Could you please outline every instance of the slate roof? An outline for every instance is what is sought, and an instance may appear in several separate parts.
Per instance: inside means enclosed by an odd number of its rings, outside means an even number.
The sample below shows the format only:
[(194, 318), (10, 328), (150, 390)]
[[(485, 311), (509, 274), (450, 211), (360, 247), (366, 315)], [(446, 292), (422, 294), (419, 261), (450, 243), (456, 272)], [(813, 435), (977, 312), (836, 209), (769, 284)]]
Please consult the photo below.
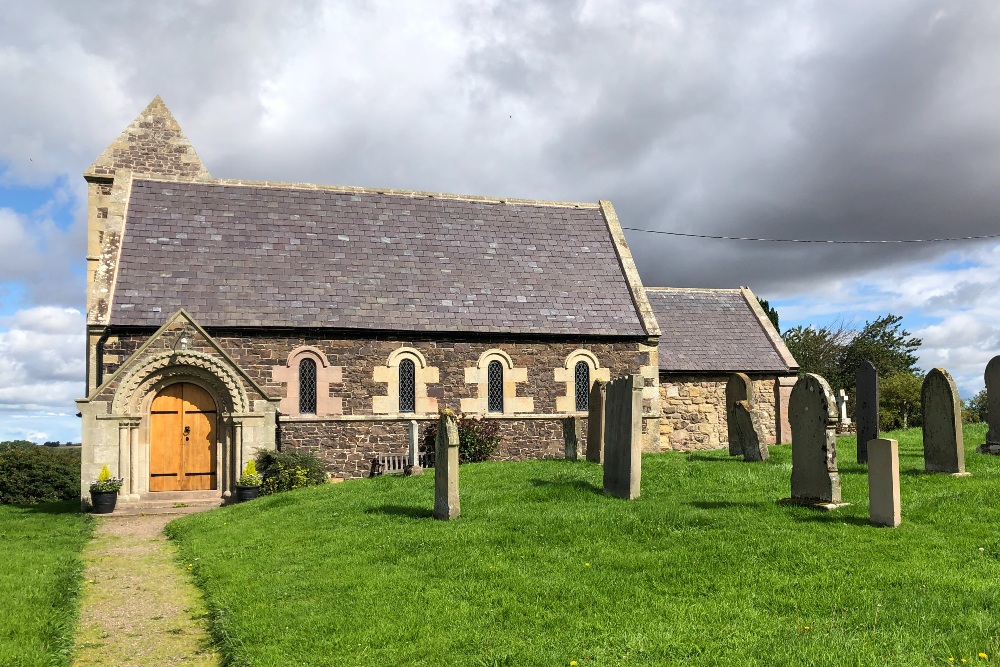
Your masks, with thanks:
[(785, 373), (794, 372), (798, 367), (770, 322), (763, 324), (748, 300), (755, 296), (748, 290), (732, 289), (720, 290), (677, 288), (647, 288), (646, 293), (662, 332), (658, 348), (660, 370), (672, 372), (764, 372)]
[(168, 315), (183, 307), (204, 327), (314, 327), (429, 332), (481, 332), (599, 336), (641, 336), (646, 335), (599, 206), (527, 204), (286, 186), (148, 180), (137, 178), (132, 184), (116, 282), (110, 310), (110, 325), (160, 326)]

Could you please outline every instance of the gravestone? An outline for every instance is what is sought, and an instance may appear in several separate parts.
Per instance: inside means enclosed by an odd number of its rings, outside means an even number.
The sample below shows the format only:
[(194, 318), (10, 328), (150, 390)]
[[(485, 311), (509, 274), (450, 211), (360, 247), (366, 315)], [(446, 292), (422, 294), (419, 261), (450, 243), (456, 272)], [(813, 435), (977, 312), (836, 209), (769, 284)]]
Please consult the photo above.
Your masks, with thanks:
[(408, 443), (409, 447), (407, 464), (404, 468), (404, 475), (421, 475), (423, 471), (419, 461), (419, 428), (418, 424), (415, 420), (411, 420), (408, 427)]
[(1000, 356), (994, 356), (987, 365), (984, 375), (987, 397), (987, 414), (988, 430), (985, 444), (980, 451), (993, 454), (1000, 454)]
[(735, 456), (743, 454), (743, 444), (739, 439), (740, 435), (734, 424), (733, 411), (737, 402), (746, 401), (751, 408), (754, 402), (752, 382), (746, 374), (740, 373), (733, 373), (729, 377), (726, 387), (726, 404), (727, 430), (729, 442), (729, 456)]
[(896, 527), (901, 523), (898, 442), (892, 439), (874, 439), (868, 442), (868, 473), (870, 522), (876, 525)]
[(857, 462), (861, 464), (867, 463), (868, 459), (867, 446), (870, 441), (879, 438), (879, 379), (877, 370), (871, 361), (865, 361), (859, 367), (856, 373), (856, 385), (855, 416), (857, 439)]
[(603, 463), (604, 457), (604, 431), (606, 392), (606, 385), (598, 380), (594, 380), (589, 397), (588, 425), (586, 459), (591, 462)]
[(848, 399), (846, 390), (840, 389), (836, 395), (836, 399), (838, 410), (838, 420), (841, 425), (845, 427), (850, 425), (851, 421), (847, 413), (847, 405)]
[(934, 368), (925, 377), (921, 392), (921, 401), (923, 424), (923, 442), (925, 467), (927, 471), (951, 473), (957, 475), (965, 475), (964, 456), (964, 448), (960, 397), (954, 381), (945, 369)]
[(578, 460), (580, 457), (580, 441), (581, 421), (579, 417), (567, 417), (562, 420), (564, 440), (565, 458), (568, 460)]
[(747, 401), (738, 401), (735, 405), (731, 414), (731, 422), (735, 424), (742, 450), (744, 461), (753, 462), (767, 460), (769, 455), (764, 432), (756, 416), (752, 411)]
[(459, 490), (459, 439), (456, 415), (448, 409), (440, 413), (436, 436), (435, 487), (434, 519), (450, 520), (458, 517), (460, 513)]
[(640, 375), (631, 375), (617, 378), (606, 385), (605, 423), (604, 492), (619, 498), (634, 499), (640, 496), (642, 427), (642, 390), (645, 382)]
[(791, 394), (789, 410), (792, 434), (791, 502), (820, 505), (831, 509), (841, 504), (841, 487), (836, 458), (836, 429), (837, 417), (833, 395), (826, 380), (816, 374), (806, 374), (797, 381)]

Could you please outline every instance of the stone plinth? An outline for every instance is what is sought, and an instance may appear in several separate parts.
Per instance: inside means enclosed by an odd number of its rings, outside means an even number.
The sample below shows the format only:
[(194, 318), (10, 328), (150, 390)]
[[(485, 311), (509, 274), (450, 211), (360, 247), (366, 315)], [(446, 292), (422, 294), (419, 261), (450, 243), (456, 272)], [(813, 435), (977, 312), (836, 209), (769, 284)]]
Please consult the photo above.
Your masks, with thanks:
[(642, 390), (645, 383), (640, 375), (630, 375), (612, 380), (606, 387), (604, 486), (605, 493), (624, 499), (634, 499), (639, 497), (641, 480), (642, 414)]
[(457, 518), (460, 513), (459, 490), (459, 439), (456, 415), (449, 410), (440, 414), (437, 428), (436, 441), (434, 519), (449, 520)]
[(414, 420), (410, 420), (408, 427), (408, 460), (407, 465), (404, 469), (404, 475), (420, 475), (424, 472), (419, 461), (419, 424)]
[(563, 429), (565, 458), (568, 460), (578, 460), (580, 457), (580, 443), (581, 421), (579, 417), (567, 417), (562, 420)]
[(867, 442), (868, 463), (869, 502), (870, 522), (876, 525), (892, 527), (898, 527), (901, 521), (898, 442), (892, 439), (874, 439)]

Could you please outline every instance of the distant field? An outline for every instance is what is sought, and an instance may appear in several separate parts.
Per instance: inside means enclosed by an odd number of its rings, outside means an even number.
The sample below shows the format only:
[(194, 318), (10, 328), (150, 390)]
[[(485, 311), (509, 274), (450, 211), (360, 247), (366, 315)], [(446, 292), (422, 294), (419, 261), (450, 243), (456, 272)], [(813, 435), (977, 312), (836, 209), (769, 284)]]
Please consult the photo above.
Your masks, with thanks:
[(80, 553), (91, 533), (91, 517), (79, 513), (79, 500), (26, 507), (0, 505), (0, 665), (14, 667), (68, 665), (77, 614), (77, 595), (80, 584), (81, 564)]
[(856, 463), (853, 437), (838, 443), (844, 500), (854, 504), (831, 513), (775, 504), (789, 494), (790, 446), (773, 447), (771, 461), (749, 465), (722, 452), (644, 455), (642, 498), (631, 503), (603, 496), (599, 465), (559, 461), (473, 464), (461, 468), (462, 516), (451, 524), (431, 520), (433, 474), (416, 478), (386, 477), (306, 489), (180, 519), (167, 526), (208, 598), (216, 637), (233, 665), (607, 665), (931, 665), (1000, 663), (1000, 458), (973, 453), (986, 428), (980, 425), (966, 428), (968, 479), (923, 473), (919, 430), (897, 434), (901, 448), (903, 524), (899, 529), (872, 528), (867, 521), (867, 478)]

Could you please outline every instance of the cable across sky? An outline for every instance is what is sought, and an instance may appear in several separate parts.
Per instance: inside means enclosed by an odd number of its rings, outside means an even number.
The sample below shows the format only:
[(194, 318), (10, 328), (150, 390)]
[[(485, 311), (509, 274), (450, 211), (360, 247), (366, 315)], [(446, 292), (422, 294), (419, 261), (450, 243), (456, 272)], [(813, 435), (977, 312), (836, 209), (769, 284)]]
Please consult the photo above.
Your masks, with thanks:
[(921, 239), (860, 240), (832, 240), (810, 239), (766, 238), (697, 234), (635, 228), (622, 226), (624, 230), (692, 238), (719, 240), (742, 241), (777, 243), (809, 243), (832, 244), (882, 244), (905, 243), (932, 243), (958, 241), (992, 239), (1000, 238), (1000, 234), (956, 237)]

